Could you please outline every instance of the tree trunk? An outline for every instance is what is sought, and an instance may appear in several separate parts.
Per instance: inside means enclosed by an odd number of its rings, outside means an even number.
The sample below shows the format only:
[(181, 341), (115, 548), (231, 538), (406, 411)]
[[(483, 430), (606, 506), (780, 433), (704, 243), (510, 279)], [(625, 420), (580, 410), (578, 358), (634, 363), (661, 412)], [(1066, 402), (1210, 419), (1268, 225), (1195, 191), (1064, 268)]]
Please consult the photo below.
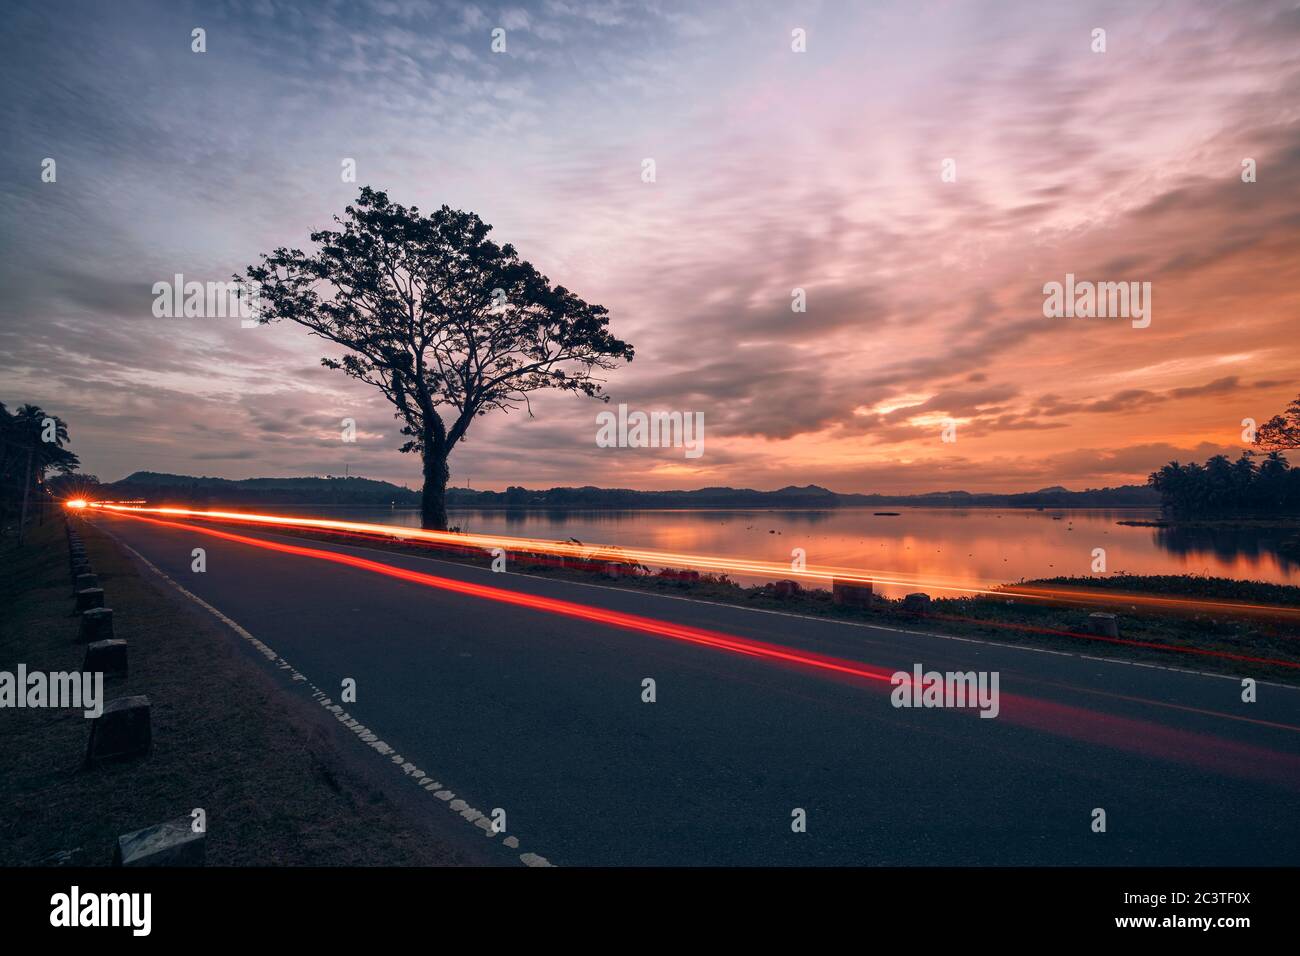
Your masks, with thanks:
[(446, 455), (426, 444), (424, 452), (423, 484), (421, 510), (421, 526), (424, 530), (447, 531), (446, 490), (449, 478), (449, 472)]
[(28, 503), (31, 480), (32, 462), (34, 446), (28, 448), (26, 472), (25, 470), (24, 477), (23, 493), (17, 540), (20, 546), (24, 543), (25, 525), (27, 517)]

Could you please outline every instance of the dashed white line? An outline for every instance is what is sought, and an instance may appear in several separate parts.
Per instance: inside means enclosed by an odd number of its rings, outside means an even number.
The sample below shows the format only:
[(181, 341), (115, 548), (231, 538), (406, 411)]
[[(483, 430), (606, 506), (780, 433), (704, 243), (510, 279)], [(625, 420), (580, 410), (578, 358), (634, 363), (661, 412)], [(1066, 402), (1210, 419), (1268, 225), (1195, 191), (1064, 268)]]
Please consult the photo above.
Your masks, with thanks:
[[(451, 811), (480, 830), (489, 838), (497, 836), (487, 815), (472, 807), (414, 764), (399, 754), (373, 731), (355, 719), (273, 649), (231, 618), (178, 583), (138, 551), (107, 530), (101, 530), (184, 596), (204, 609), (250, 644), (276, 668), (287, 672), (293, 682), (305, 684), (315, 701), (377, 753), (386, 757), (414, 783), (448, 805)], [(544, 857), (532, 852), (519, 853), (520, 862), (529, 867), (544, 867), (553, 865)], [(514, 851), (520, 846), (517, 836), (509, 835), (502, 843)]]

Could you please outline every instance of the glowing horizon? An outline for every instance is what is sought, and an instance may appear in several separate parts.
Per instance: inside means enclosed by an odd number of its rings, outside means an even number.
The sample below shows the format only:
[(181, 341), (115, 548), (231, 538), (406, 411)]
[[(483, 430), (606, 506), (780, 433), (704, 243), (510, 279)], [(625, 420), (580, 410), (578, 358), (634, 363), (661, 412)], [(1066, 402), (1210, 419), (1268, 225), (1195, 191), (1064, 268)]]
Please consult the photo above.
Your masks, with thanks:
[[(274, 246), (302, 246), (368, 183), (426, 211), (443, 203), (477, 212), (550, 278), (611, 309), (613, 332), (636, 346), (637, 360), (607, 377), (611, 407), (565, 395), (541, 395), (528, 415), (488, 415), (451, 456), (452, 484), (494, 489), (588, 484), (645, 489), (819, 485), (841, 492), (1024, 491), (1140, 483), (1164, 462), (1240, 452), (1243, 419), (1267, 420), (1300, 391), (1300, 350), (1294, 349), (1300, 182), (1286, 173), (1300, 141), (1300, 27), (1286, 4), (1046, 7), (1031, 2), (894, 3), (777, 11), (741, 3), (625, 8), (607, 16), (570, 4), (476, 8), (459, 19), (393, 3), (354, 4), (288, 23), (272, 9), (212, 14), (209, 29), (224, 39), (201, 58), (168, 37), (191, 30), (185, 11), (86, 10), (85, 43), (69, 44), (42, 10), (15, 12), (4, 69), (14, 108), (41, 112), (50, 122), (15, 129), (15, 152), (63, 157), (58, 183), (8, 184), (0, 227), (14, 253), (0, 264), (10, 296), (0, 326), (8, 396), (36, 402), (69, 422), (86, 471), (109, 481), (139, 470), (222, 477), (358, 473), (415, 487), (420, 471), (376, 391), (317, 364), (338, 351), (292, 326), (241, 329), (238, 319), (155, 319), (150, 284), (176, 276), (222, 282)], [(616, 405), (704, 414), (708, 450), (695, 460), (674, 449), (597, 448), (596, 414)], [(1152, 284), (1152, 321), (1044, 317), (1044, 287), (1065, 278)], [(234, 147), (211, 121), (214, 115), (277, 114), (276, 128), (241, 127)], [(116, 66), (146, 50), (172, 80), (158, 86)], [(88, 177), (78, 158), (89, 149), (115, 158), (113, 176)], [(487, 29), (508, 20), (509, 53), (492, 54)], [(34, 57), (68, 79), (53, 89), (35, 83)], [(356, 183), (340, 180), (340, 157), (357, 160)], [(791, 51), (791, 28), (806, 29), (807, 52)], [(339, 440), (343, 418), (356, 420), (356, 443)], [(645, 157), (658, 163), (652, 185), (639, 177)], [(1091, 49), (1097, 26), (1107, 30), (1106, 52)], [(793, 290), (806, 293), (806, 312), (791, 311)], [(956, 443), (941, 440), (946, 421), (957, 422)]]
[[(727, 573), (756, 578), (818, 580), (848, 584), (918, 587), (960, 595), (987, 595), (1047, 603), (1080, 602), (1102, 605), (1136, 605), (1153, 609), (1232, 612), (1243, 615), (1262, 615), (1300, 620), (1300, 608), (1255, 603), (1072, 588), (1013, 585), (883, 569), (854, 568), (816, 564), (795, 567), (787, 563), (623, 546), (558, 542), (545, 539), (429, 530), (389, 525), (302, 516), (91, 502), (90, 508), (133, 516), (149, 514), (233, 521), (274, 527), (307, 529), (370, 536), (398, 542), (411, 541), (490, 552), (494, 549), (595, 561), (640, 563), (654, 567), (688, 569), (709, 573)], [(1266, 660), (1261, 658), (1239, 657), (1243, 660)], [(1281, 666), (1300, 666), (1281, 662)]]

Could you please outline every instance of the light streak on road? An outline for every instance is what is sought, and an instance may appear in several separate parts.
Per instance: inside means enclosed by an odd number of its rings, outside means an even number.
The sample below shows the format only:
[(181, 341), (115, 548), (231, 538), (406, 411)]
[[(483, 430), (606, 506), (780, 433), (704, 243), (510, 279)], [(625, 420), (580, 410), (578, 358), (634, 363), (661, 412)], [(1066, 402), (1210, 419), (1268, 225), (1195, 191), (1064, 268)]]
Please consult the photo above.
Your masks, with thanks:
[(344, 565), (397, 579), (470, 596), (586, 620), (619, 628), (662, 636), (754, 657), (809, 667), (847, 676), (888, 683), (893, 672), (863, 664), (682, 624), (484, 585), (419, 572), (349, 554), (245, 536), (213, 528), (133, 516), (150, 523), (195, 532), (254, 547)]
[[(424, 573), (345, 553), (242, 535), (209, 527), (128, 514), (132, 518), (155, 525), (188, 531), (270, 551), (334, 563), (428, 587), (652, 635), (818, 673), (826, 677), (865, 680), (869, 686), (895, 686), (895, 674), (903, 675), (902, 683), (912, 683), (906, 672), (668, 621)], [(1165, 760), (1194, 764), (1218, 772), (1239, 776), (1267, 778), (1293, 789), (1300, 789), (1300, 756), (1131, 718), (1004, 692), (1000, 694), (1000, 717), (1050, 733)]]
[(334, 519), (171, 507), (152, 507), (93, 501), (90, 507), (118, 513), (152, 514), (371, 536), (401, 543), (414, 541), (438, 546), (489, 551), (497, 547), (510, 552), (623, 563), (633, 562), (657, 567), (686, 568), (703, 572), (734, 574), (759, 578), (828, 580), (857, 585), (888, 585), (1054, 604), (1061, 603), (1101, 604), (1186, 612), (1230, 613), (1300, 620), (1300, 608), (1185, 597), (1133, 594), (1122, 592), (1041, 586), (1007, 585), (936, 575), (914, 575), (897, 571), (816, 565), (794, 570), (789, 564), (728, 556), (711, 556), (622, 546), (588, 545), (531, 538), (436, 531)]

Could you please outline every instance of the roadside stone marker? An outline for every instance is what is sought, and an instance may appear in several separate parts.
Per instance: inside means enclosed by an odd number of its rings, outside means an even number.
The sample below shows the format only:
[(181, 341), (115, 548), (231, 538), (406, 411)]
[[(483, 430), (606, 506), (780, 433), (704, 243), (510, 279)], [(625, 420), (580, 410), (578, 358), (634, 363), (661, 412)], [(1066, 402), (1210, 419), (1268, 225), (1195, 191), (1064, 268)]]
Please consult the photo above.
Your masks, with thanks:
[(104, 592), (102, 588), (95, 587), (77, 591), (76, 596), (76, 610), (82, 612), (94, 608), (104, 608)]
[(105, 761), (131, 758), (148, 753), (151, 745), (150, 701), (146, 695), (117, 698), (107, 703), (101, 716), (92, 720), (86, 759), (87, 765), (94, 765)]
[(1089, 615), (1088, 624), (1088, 629), (1090, 633), (1101, 636), (1115, 637), (1119, 636), (1117, 616), (1112, 613), (1096, 612)]
[(114, 638), (113, 612), (111, 608), (100, 607), (88, 609), (82, 613), (78, 642), (88, 643), (110, 639)]
[(802, 591), (801, 585), (797, 581), (790, 579), (777, 580), (772, 586), (774, 593), (779, 597), (784, 599), (793, 597), (799, 595)]
[(118, 839), (114, 854), (113, 865), (127, 867), (181, 866), (202, 866), (205, 862), (206, 832), (194, 832), (191, 818), (187, 816), (122, 835)]
[(108, 676), (126, 676), (128, 672), (128, 642), (123, 639), (106, 639), (88, 644), (82, 668), (83, 672), (101, 672)]
[(904, 597), (903, 608), (906, 611), (918, 613), (924, 613), (930, 610), (932, 601), (928, 594), (922, 592), (910, 593)]
[(74, 594), (81, 590), (95, 588), (99, 585), (97, 574), (85, 572), (76, 575), (74, 586)]
[(869, 607), (873, 596), (873, 585), (869, 582), (848, 582), (833, 580), (832, 585), (832, 596), (834, 605), (861, 607)]

